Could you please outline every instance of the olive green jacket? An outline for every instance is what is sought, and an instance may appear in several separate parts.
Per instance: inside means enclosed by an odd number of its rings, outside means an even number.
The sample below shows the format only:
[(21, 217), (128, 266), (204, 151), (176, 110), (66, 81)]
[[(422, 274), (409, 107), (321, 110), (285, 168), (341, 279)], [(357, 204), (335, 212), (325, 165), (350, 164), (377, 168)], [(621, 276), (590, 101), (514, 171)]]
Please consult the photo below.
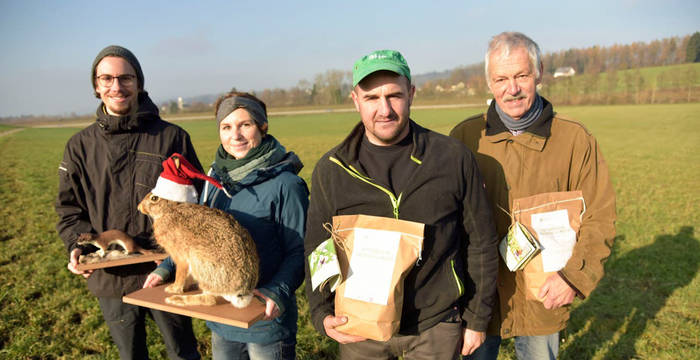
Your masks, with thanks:
[[(514, 199), (543, 193), (581, 190), (586, 204), (586, 209), (571, 258), (559, 273), (577, 292), (581, 299), (589, 296), (604, 274), (603, 264), (609, 255), (615, 233), (615, 196), (609, 177), (608, 169), (595, 138), (581, 124), (554, 113), (550, 102), (544, 99), (544, 107), (541, 117), (524, 132), (516, 136), (506, 129), (495, 110), (495, 100), (491, 105), (487, 113), (471, 117), (460, 123), (452, 130), (450, 135), (464, 142), (475, 154), (481, 172), (486, 184), (498, 233), (501, 239), (506, 233), (511, 220), (507, 214)], [(526, 300), (524, 281), (522, 271), (510, 272), (501, 258), (499, 265), (498, 292), (500, 306), (494, 311), (495, 315), (489, 328), (489, 334), (496, 334), (500, 328), (501, 337), (545, 335), (564, 329), (569, 318), (569, 306), (547, 310), (540, 301)]]

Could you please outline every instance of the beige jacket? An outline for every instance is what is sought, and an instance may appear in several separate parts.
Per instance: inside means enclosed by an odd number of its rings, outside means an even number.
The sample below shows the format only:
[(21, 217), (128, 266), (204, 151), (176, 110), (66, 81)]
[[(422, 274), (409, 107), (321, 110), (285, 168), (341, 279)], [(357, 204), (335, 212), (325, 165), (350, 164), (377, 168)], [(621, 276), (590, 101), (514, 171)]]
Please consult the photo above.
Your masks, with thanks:
[[(549, 192), (581, 190), (585, 200), (586, 208), (572, 256), (559, 274), (584, 298), (590, 295), (604, 274), (603, 264), (609, 255), (615, 233), (615, 196), (609, 177), (608, 169), (595, 138), (580, 124), (554, 113), (551, 104), (544, 99), (544, 110), (540, 118), (522, 134), (514, 136), (506, 129), (496, 113), (494, 101), (486, 114), (477, 115), (467, 119), (456, 126), (449, 135), (462, 141), (475, 153), (493, 209), (496, 226), (500, 239), (505, 235), (511, 220), (505, 211), (509, 212), (513, 199)], [(540, 301), (526, 300), (522, 271), (510, 272), (501, 259), (499, 266), (498, 290), (500, 307), (495, 309), (488, 334), (497, 334), (500, 324), (500, 335), (505, 338), (517, 336), (547, 335), (564, 329), (569, 318), (569, 306), (551, 310), (546, 310)]]

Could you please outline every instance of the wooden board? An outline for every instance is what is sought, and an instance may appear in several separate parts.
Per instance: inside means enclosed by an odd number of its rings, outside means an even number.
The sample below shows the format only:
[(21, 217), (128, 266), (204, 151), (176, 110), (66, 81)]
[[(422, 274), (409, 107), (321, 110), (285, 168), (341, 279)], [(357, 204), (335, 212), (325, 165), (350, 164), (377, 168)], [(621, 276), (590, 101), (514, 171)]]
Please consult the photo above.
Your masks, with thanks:
[(167, 258), (168, 254), (164, 253), (159, 253), (155, 254), (143, 255), (138, 255), (117, 259), (110, 260), (106, 260), (94, 263), (77, 264), (76, 269), (81, 271), (112, 267), (141, 263), (160, 260)]
[[(215, 322), (248, 329), (251, 325), (264, 317), (265, 308), (265, 304), (255, 298), (251, 301), (250, 305), (242, 309), (237, 308), (222, 298), (218, 298), (217, 304), (212, 306), (199, 305), (182, 307), (165, 303), (165, 298), (172, 295), (165, 292), (164, 289), (169, 283), (155, 287), (142, 289), (129, 294), (123, 297), (123, 302), (131, 304), (146, 307)], [(199, 290), (185, 292), (184, 295), (194, 295), (202, 292)]]

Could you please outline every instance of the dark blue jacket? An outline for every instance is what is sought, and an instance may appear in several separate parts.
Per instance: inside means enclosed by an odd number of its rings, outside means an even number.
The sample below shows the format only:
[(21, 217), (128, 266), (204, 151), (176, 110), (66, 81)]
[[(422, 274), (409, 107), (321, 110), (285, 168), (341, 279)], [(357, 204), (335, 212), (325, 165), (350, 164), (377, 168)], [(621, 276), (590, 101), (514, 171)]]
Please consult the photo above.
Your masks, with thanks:
[[(225, 185), (226, 193), (207, 183), (200, 199), (201, 204), (220, 209), (232, 214), (237, 221), (249, 231), (256, 244), (260, 260), (260, 276), (257, 288), (266, 296), (274, 300), (280, 309), (281, 316), (273, 320), (256, 322), (248, 329), (240, 328), (208, 321), (208, 327), (226, 340), (248, 343), (268, 343), (291, 337), (296, 336), (298, 316), (295, 291), (301, 284), (304, 278), (304, 253), (303, 242), (308, 204), (308, 189), (304, 180), (296, 175), (301, 166), (301, 162), (295, 154), (289, 153), (282, 161), (269, 167), (255, 169), (233, 187)], [(162, 275), (170, 273), (174, 270), (172, 261), (164, 261), (157, 272)], [(220, 180), (213, 170), (209, 175)]]

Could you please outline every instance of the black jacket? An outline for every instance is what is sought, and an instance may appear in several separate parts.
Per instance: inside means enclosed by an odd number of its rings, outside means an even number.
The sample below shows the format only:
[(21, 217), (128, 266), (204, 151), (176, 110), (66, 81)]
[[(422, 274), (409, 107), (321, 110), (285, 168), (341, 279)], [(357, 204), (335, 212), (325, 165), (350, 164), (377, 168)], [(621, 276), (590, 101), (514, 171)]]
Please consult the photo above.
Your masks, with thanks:
[[(121, 230), (133, 237), (144, 248), (153, 248), (156, 244), (151, 240), (152, 230), (149, 219), (137, 210), (137, 205), (153, 188), (162, 170), (161, 162), (174, 152), (180, 153), (201, 171), (200, 165), (188, 135), (182, 128), (164, 121), (159, 117), (158, 110), (146, 93), (142, 91), (139, 95), (139, 106), (135, 114), (126, 116), (112, 116), (105, 114), (102, 103), (98, 108), (96, 122), (72, 136), (66, 145), (62, 162), (59, 166), (59, 189), (55, 206), (59, 219), (56, 228), (69, 254), (77, 246), (76, 239), (80, 233), (98, 233), (113, 229)], [(117, 267), (94, 271), (88, 279), (88, 287), (94, 295), (104, 297), (120, 297), (141, 287), (147, 275), (156, 266), (151, 262), (143, 264)]]
[[(400, 330), (400, 334), (416, 334), (433, 326), (445, 318), (455, 304), (460, 305), (466, 326), (472, 330), (485, 331), (490, 317), (495, 295), (498, 260), (497, 237), (483, 183), (472, 153), (462, 144), (448, 137), (426, 129), (411, 121), (413, 140), (411, 159), (420, 165), (409, 178), (405, 190), (397, 196), (360, 172), (362, 168), (358, 162), (358, 151), (365, 131), (361, 122), (344, 141), (324, 155), (317, 164), (312, 176), (312, 185), (305, 240), (305, 253), (307, 257), (329, 235), (322, 225), (331, 222), (334, 215), (362, 214), (397, 218), (426, 224), (422, 259), (411, 269), (404, 282), (404, 299)], [(313, 325), (324, 334), (323, 318), (334, 313), (333, 295), (326, 286), (322, 291), (312, 291), (307, 261), (306, 266), (306, 288)]]

